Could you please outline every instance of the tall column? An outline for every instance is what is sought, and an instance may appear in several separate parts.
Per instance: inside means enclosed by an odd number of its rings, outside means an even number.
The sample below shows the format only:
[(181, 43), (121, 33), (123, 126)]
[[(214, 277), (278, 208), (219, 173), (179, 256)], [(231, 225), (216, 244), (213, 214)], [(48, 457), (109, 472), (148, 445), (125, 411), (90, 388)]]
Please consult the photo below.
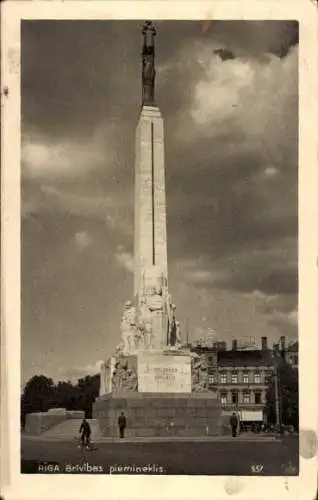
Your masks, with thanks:
[(158, 267), (162, 273), (167, 283), (167, 246), (166, 213), (165, 179), (164, 164), (164, 139), (163, 120), (160, 111), (157, 107), (143, 106), (136, 132), (135, 194), (135, 225), (134, 248), (135, 263), (134, 280), (134, 296), (138, 298), (142, 287), (142, 282), (145, 271), (154, 266)]
[[(153, 288), (157, 288), (154, 294), (167, 294), (167, 241), (166, 218), (165, 174), (164, 167), (164, 136), (163, 121), (160, 111), (155, 102), (155, 42), (156, 30), (151, 21), (146, 21), (142, 29), (143, 43), (141, 57), (142, 107), (136, 133), (135, 186), (135, 214), (134, 255), (135, 259), (134, 286), (134, 295), (136, 299), (137, 307), (141, 307), (141, 299), (146, 286), (145, 282), (147, 273), (148, 284), (151, 280), (149, 294)], [(164, 290), (158, 292), (160, 279)]]

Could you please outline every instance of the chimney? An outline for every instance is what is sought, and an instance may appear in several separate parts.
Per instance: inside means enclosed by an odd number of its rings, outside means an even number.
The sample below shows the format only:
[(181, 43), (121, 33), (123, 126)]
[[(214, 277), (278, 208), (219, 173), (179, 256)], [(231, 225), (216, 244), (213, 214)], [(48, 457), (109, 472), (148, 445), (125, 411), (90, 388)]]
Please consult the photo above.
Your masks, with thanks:
[(273, 351), (274, 357), (278, 357), (279, 355), (279, 344), (275, 343), (273, 345)]
[(285, 351), (286, 345), (286, 338), (285, 336), (281, 336), (280, 339), (280, 345), (281, 351)]
[(267, 337), (266, 336), (262, 336), (264, 337), (261, 337), (261, 346), (263, 347), (261, 347), (263, 351), (268, 349)]
[(233, 339), (232, 344), (232, 350), (235, 351), (237, 350), (237, 340), (235, 339)]
[(280, 353), (282, 358), (285, 359), (286, 355), (286, 338), (285, 336), (281, 336), (280, 339), (280, 348), (281, 352)]

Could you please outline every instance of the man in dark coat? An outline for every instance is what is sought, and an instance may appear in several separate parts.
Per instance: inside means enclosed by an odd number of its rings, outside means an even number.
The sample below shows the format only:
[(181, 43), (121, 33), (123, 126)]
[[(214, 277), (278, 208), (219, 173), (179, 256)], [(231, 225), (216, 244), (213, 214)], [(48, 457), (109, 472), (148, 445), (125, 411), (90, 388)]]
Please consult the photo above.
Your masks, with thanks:
[(124, 436), (125, 430), (127, 426), (127, 421), (123, 411), (121, 413), (118, 419), (118, 423), (120, 434), (120, 438), (124, 438)]
[(80, 439), (81, 443), (81, 447), (82, 447), (86, 446), (87, 448), (90, 444), (90, 441), (91, 429), (89, 424), (87, 420), (84, 418), (82, 421), (79, 431), (80, 435), (81, 435)]
[(232, 417), (231, 415), (230, 423), (232, 431), (232, 437), (236, 437), (237, 433), (238, 419), (235, 413), (233, 411)]

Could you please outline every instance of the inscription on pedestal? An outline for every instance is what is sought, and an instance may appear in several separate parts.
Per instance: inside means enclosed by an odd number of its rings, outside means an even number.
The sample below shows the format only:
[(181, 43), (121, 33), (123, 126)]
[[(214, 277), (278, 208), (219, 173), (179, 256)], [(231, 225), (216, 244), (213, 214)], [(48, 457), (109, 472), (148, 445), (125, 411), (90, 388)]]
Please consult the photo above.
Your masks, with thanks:
[(190, 356), (169, 355), (145, 353), (138, 354), (138, 392), (167, 393), (191, 393), (191, 361)]

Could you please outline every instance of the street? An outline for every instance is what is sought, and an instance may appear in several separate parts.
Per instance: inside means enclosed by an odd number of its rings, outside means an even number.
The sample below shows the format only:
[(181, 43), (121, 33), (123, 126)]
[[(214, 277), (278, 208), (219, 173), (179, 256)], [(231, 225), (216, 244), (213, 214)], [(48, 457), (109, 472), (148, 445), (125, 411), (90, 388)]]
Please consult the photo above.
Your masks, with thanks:
[(74, 443), (36, 440), (21, 440), (21, 473), (73, 473), (136, 474), (140, 473), (178, 475), (251, 475), (276, 476), (284, 474), (289, 475), (298, 475), (298, 438), (292, 437), (287, 437), (279, 441), (255, 442), (232, 441), (222, 442), (166, 442), (158, 443), (146, 442), (140, 443), (124, 442), (98, 443), (95, 450), (81, 450)]

